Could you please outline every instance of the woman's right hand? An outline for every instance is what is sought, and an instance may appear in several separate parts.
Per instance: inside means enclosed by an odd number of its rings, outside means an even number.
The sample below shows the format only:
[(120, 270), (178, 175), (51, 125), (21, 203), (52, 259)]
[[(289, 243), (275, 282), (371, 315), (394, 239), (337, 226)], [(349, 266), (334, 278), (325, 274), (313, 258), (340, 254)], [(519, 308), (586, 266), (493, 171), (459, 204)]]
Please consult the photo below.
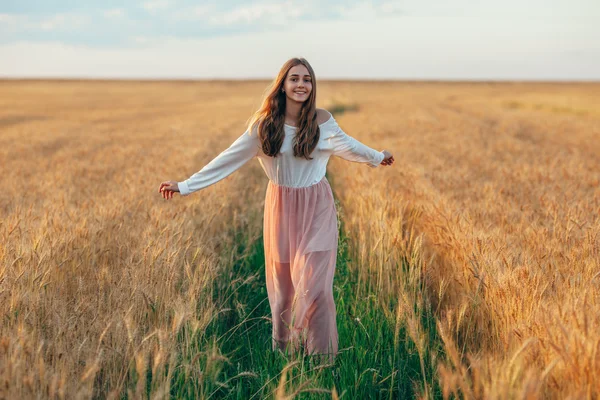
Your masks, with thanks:
[(381, 151), (384, 155), (385, 156), (381, 164), (382, 165), (386, 166), (391, 165), (395, 162), (394, 157), (391, 153), (386, 150)]

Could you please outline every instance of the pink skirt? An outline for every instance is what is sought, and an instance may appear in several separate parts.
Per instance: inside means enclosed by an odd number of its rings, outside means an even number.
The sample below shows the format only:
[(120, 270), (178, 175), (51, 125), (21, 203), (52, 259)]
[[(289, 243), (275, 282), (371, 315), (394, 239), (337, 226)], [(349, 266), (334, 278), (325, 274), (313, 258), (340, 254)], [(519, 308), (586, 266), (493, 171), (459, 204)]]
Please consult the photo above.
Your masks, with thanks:
[(332, 362), (338, 351), (338, 338), (336, 320), (336, 309), (333, 297), (333, 281), (336, 263), (338, 239), (337, 215), (331, 188), (325, 176), (319, 183), (310, 186), (298, 188), (282, 186), (269, 181), (266, 194), (264, 214), (264, 243), (267, 291), (271, 309), (273, 328), (273, 349), (284, 349), (288, 346), (295, 350), (303, 347), (308, 354), (327, 354)]

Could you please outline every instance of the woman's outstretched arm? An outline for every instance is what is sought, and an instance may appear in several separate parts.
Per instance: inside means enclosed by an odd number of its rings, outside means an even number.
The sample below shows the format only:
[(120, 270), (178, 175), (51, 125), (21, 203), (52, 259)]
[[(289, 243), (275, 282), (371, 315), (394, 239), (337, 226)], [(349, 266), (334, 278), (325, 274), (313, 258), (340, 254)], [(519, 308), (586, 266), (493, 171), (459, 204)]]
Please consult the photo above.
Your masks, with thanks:
[(377, 151), (348, 135), (342, 130), (333, 118), (332, 125), (333, 135), (328, 138), (333, 147), (333, 154), (346, 160), (354, 162), (367, 163), (368, 166), (375, 168), (381, 164), (384, 165), (391, 165), (393, 162), (393, 157), (388, 151)]
[(225, 178), (241, 167), (258, 154), (260, 146), (258, 138), (255, 131), (251, 136), (247, 130), (238, 139), (200, 170), (187, 179), (181, 182), (169, 181), (161, 183), (159, 190), (165, 198), (172, 198), (173, 193), (167, 192), (179, 192), (184, 196), (216, 183)]

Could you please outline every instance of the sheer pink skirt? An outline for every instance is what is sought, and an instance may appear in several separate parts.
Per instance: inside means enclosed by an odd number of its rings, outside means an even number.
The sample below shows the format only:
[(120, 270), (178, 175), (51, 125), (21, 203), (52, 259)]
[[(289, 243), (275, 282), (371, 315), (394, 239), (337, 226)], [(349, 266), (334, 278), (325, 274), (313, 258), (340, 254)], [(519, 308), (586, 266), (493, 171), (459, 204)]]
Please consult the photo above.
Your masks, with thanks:
[(264, 213), (264, 240), (267, 288), (272, 317), (272, 327), (273, 349), (288, 347), (293, 350), (303, 348), (309, 354), (327, 354), (332, 362), (338, 351), (338, 337), (336, 321), (336, 309), (333, 297), (333, 281), (336, 262), (338, 239), (337, 215), (331, 188), (325, 176), (319, 183), (307, 187), (297, 188), (278, 185), (270, 181), (267, 188)]

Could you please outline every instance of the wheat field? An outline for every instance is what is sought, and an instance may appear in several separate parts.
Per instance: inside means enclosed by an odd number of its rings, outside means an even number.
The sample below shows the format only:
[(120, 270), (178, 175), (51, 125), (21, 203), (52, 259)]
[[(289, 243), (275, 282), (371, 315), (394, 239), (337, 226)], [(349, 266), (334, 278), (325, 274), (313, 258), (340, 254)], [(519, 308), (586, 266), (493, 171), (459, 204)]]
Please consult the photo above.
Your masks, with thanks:
[(319, 82), (318, 105), (331, 110), (345, 132), (374, 148), (394, 152), (395, 165), (373, 169), (332, 157), (327, 171), (337, 202), (341, 239), (334, 285), (341, 352), (334, 366), (316, 366), (305, 358), (270, 350), (270, 318), (263, 272), (262, 217), (267, 178), (255, 159), (219, 183), (187, 197), (165, 201), (157, 191), (160, 181), (186, 179), (223, 150), (245, 130), (245, 121), (259, 105), (268, 81), (232, 82), (36, 81), (0, 81), (0, 157), (3, 173), (0, 195), (0, 398), (389, 398), (592, 399), (600, 396), (600, 89), (599, 83)]

